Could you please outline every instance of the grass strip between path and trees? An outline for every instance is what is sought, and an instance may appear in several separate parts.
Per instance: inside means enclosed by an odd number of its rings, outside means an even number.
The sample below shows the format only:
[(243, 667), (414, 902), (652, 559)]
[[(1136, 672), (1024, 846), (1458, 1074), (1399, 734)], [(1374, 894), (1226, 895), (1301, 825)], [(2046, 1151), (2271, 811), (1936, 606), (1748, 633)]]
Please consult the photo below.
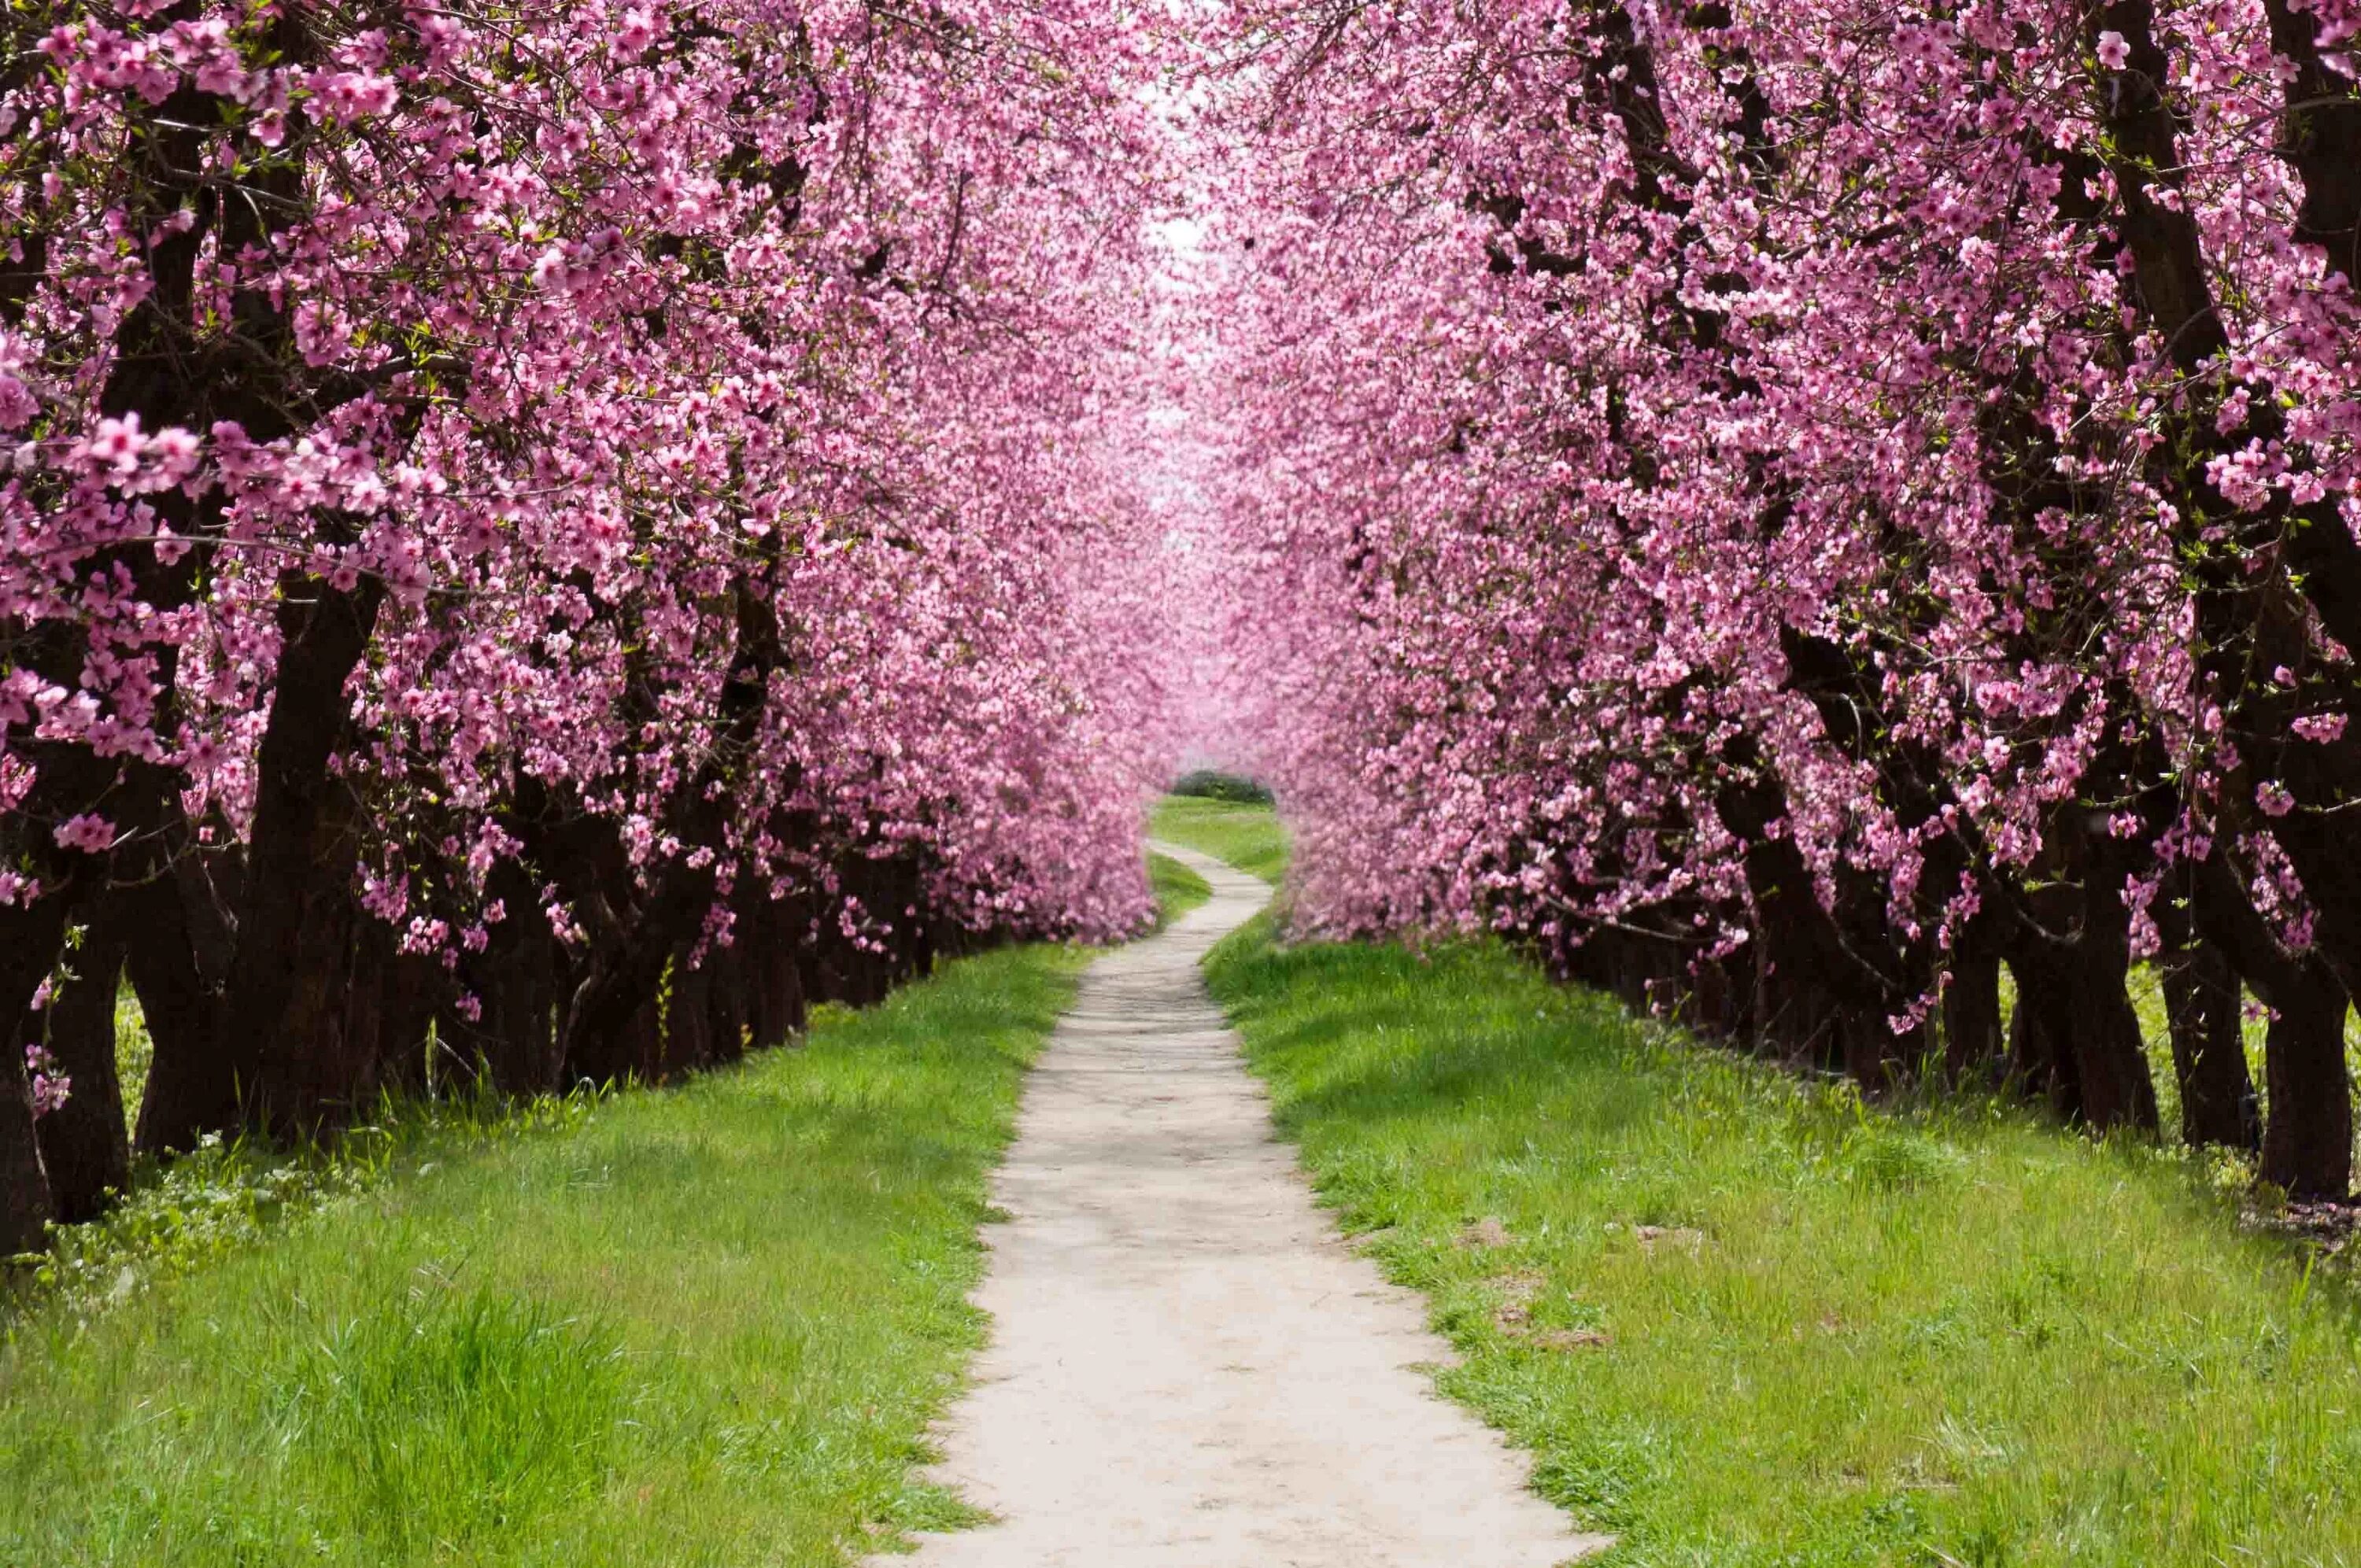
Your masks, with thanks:
[(387, 1179), (273, 1230), (264, 1241), (138, 1290), (83, 1325), (59, 1302), (19, 1319), (0, 1348), (0, 1563), (632, 1564), (840, 1563), (906, 1529), (956, 1524), (968, 1510), (913, 1478), (928, 1421), (955, 1390), (983, 1325), (965, 1297), (979, 1275), (987, 1177), (1011, 1135), (1021, 1078), (1071, 995), (1087, 951), (1036, 945), (966, 958), (862, 1013), (820, 1009), (802, 1047), (771, 1051), (670, 1090), (622, 1091), (508, 1137), (404, 1143)]
[(1271, 806), (1218, 798), (1169, 795), (1159, 802), (1151, 816), (1151, 831), (1159, 838), (1201, 851), (1268, 882), (1278, 883), (1286, 869), (1289, 851), (1288, 835)]
[(1211, 899), (1212, 886), (1201, 876), (1179, 861), (1159, 854), (1149, 854), (1148, 866), (1151, 887), (1158, 907), (1157, 929), (1160, 929)]
[(2308, 1275), (2291, 1246), (2236, 1230), (2235, 1207), (2180, 1155), (2082, 1139), (2017, 1108), (1984, 1103), (1898, 1113), (1864, 1107), (1847, 1085), (1796, 1076), (1632, 1019), (1609, 999), (1556, 985), (1497, 943), (1280, 945), (1265, 916), (1216, 948), (1207, 970), (1319, 1191), (1394, 1280), (1419, 1288), (1464, 1358), (1441, 1385), (1536, 1455), (1536, 1486), (1586, 1525), (1620, 1534), (1608, 1563), (1796, 1568), (1843, 1564), (2315, 1565), (2361, 1561), (2361, 1365), (2350, 1287)]

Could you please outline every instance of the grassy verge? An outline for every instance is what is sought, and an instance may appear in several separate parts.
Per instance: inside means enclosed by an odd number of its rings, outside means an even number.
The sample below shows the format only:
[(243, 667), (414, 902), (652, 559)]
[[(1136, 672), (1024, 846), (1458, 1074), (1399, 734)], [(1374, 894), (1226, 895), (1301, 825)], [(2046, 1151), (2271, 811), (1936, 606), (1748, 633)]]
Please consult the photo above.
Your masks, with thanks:
[(1589, 1525), (1620, 1532), (1617, 1564), (2291, 1565), (2361, 1562), (2361, 1323), (2344, 1288), (2310, 1282), (2280, 1246), (2236, 1233), (2231, 1213), (2175, 1156), (2092, 1144), (2002, 1107), (1866, 1113), (1850, 1092), (1664, 1036), (1596, 997), (1555, 987), (1497, 947), (1275, 946), (1259, 921), (1217, 948), (1208, 969), (1317, 1185), (1396, 1279), (1421, 1288), (1466, 1358), (1444, 1386), (1536, 1453), (1538, 1486)]
[(1165, 796), (1151, 814), (1150, 828), (1154, 836), (1202, 851), (1268, 882), (1277, 883), (1284, 872), (1289, 848), (1285, 831), (1270, 806), (1198, 797)]
[(971, 958), (861, 1014), (824, 1009), (803, 1048), (773, 1052), (679, 1088), (562, 1107), (495, 1136), (425, 1130), (397, 1142), (384, 1176), (200, 1266), (140, 1286), (84, 1325), (60, 1301), (18, 1321), (0, 1348), (0, 1563), (54, 1564), (812, 1564), (842, 1563), (906, 1529), (956, 1521), (960, 1507), (910, 1477), (926, 1422), (955, 1387), (981, 1325), (964, 1299), (979, 1267), (986, 1176), (1009, 1135), (1021, 1075), (1067, 1000), (1085, 954), (1032, 947)]
[(1156, 928), (1159, 930), (1211, 898), (1212, 889), (1204, 879), (1180, 862), (1163, 855), (1151, 853), (1148, 859), (1151, 887), (1159, 907)]

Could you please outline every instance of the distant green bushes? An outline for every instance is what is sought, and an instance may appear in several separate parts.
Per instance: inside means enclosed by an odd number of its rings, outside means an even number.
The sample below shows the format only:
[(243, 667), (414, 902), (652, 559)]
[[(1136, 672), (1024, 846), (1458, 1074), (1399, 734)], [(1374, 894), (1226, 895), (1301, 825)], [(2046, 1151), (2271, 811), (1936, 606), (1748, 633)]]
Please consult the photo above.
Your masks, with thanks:
[(1268, 788), (1252, 779), (1214, 770), (1200, 769), (1185, 773), (1170, 788), (1170, 794), (1245, 804), (1270, 804), (1274, 797)]

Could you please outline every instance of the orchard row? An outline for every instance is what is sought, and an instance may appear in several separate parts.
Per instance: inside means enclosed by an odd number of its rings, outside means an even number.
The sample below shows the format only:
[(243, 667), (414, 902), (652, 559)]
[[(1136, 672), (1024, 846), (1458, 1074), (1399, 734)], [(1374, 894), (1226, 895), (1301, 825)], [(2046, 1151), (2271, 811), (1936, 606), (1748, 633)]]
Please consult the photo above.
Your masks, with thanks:
[[(1514, 932), (1569, 970), (1715, 1030), (1886, 1086), (1917, 1073), (2019, 1084), (2096, 1128), (2155, 1126), (2158, 1103), (2126, 985), (2136, 963), (2161, 966), (2189, 1138), (2259, 1148), (2265, 1176), (2305, 1196), (2346, 1193), (2354, 1140), (2344, 1029), (2361, 971), (2361, 8), (2352, 0), (1581, 0), (1480, 6), (1384, 0), (1265, 7), (1228, 42), (1220, 114), (1234, 148), (1195, 360), (1213, 537), (1252, 562), (1238, 578), (1239, 685), (1265, 704), (1263, 765), (1298, 817), (1304, 911), (1339, 929), (1454, 923)], [(2243, 992), (2269, 1010), (2266, 1126), (2239, 1044)]]
[(506, 1092), (678, 1072), (787, 1037), (813, 999), (865, 999), (942, 950), (1009, 937), (1120, 934), (1148, 913), (1137, 834), (1158, 693), (1142, 637), (1156, 594), (1115, 456), (1144, 274), (1142, 211), (1157, 196), (1137, 42), (1099, 8), (1000, 3), (903, 8), (852, 0), (69, 2), (10, 11), (0, 82), (0, 1010), (31, 1070), (0, 1061), (0, 1255), (33, 1244), (49, 1214), (87, 1215), (126, 1168), (112, 1055), (118, 976), (128, 976), (156, 1047), (136, 1143), (170, 1151), (213, 1133), (311, 1134), (399, 1092), (485, 1078)]

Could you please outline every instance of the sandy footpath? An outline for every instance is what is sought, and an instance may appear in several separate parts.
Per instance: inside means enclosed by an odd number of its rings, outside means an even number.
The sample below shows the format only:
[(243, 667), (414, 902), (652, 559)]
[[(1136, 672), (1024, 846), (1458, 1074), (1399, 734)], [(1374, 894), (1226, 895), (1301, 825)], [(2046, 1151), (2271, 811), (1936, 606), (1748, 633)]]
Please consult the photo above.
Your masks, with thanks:
[(1553, 1568), (1600, 1545), (1525, 1488), (1526, 1465), (1475, 1419), (1435, 1396), (1419, 1364), (1446, 1361), (1448, 1347), (1423, 1328), (1422, 1304), (1344, 1246), (1272, 1133), (1265, 1098), (1202, 985), (1197, 960), (1268, 896), (1263, 883), (1187, 850), (1157, 846), (1207, 878), (1215, 896), (1162, 934), (1099, 959), (1029, 1081), (1016, 1142), (994, 1190), (1013, 1221), (986, 1228), (993, 1256), (976, 1299), (994, 1322), (973, 1384), (939, 1431), (939, 1478), (1001, 1522), (976, 1530), (924, 1537), (917, 1557), (873, 1561), (940, 1568)]

